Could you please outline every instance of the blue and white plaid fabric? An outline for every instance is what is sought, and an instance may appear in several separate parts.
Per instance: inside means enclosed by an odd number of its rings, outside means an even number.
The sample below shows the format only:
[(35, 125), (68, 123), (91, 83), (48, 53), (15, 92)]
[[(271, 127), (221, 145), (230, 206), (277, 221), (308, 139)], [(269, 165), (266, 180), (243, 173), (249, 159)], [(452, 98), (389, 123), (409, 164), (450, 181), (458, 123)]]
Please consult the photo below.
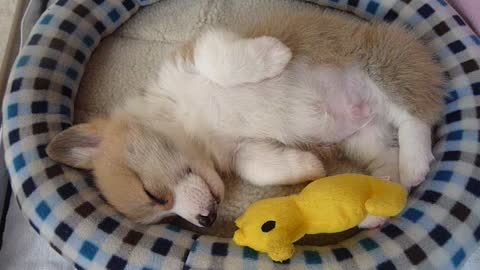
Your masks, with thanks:
[(250, 249), (236, 246), (228, 239), (202, 236), (168, 225), (142, 226), (131, 223), (113, 210), (101, 197), (87, 174), (55, 163), (46, 156), (45, 147), (55, 134), (71, 125), (73, 102), (85, 65), (94, 49), (101, 39), (113, 31), (129, 18), (142, 6), (150, 4), (157, 0), (59, 0), (41, 16), (21, 51), (12, 70), (3, 109), (4, 139), (6, 150), (6, 162), (11, 176), (13, 189), (19, 204), (34, 229), (51, 243), (52, 247), (75, 264), (77, 268), (100, 269), (269, 269), (273, 268), (290, 269), (346, 268), (381, 269), (440, 269), (459, 268), (478, 245), (480, 237), (480, 207), (480, 157), (479, 153), (480, 79), (480, 42), (458, 14), (443, 0), (319, 0), (310, 2), (348, 11), (364, 18), (407, 23), (422, 38), (435, 53), (449, 78), (445, 102), (444, 121), (436, 131), (434, 152), (436, 160), (426, 182), (413, 192), (406, 211), (379, 230), (367, 231), (337, 245), (326, 247), (298, 247), (296, 255), (290, 260), (281, 264), (274, 263), (265, 256)]

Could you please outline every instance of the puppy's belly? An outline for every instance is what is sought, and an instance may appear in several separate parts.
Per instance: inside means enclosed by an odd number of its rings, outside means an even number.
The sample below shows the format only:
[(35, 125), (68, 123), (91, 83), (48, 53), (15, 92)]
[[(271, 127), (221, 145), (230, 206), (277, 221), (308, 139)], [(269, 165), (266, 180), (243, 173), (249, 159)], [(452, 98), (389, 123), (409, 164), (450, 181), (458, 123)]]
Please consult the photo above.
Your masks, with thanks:
[[(293, 144), (310, 144), (337, 143), (350, 136), (368, 123), (375, 113), (384, 113), (369, 103), (378, 102), (377, 97), (373, 101), (373, 83), (366, 73), (359, 68), (353, 65), (349, 67), (333, 67), (329, 65), (312, 65), (305, 62), (299, 62), (291, 65), (281, 76), (258, 83), (241, 85), (228, 89), (217, 89), (213, 86), (203, 91), (204, 96), (198, 97), (205, 102), (192, 101), (186, 107), (197, 112), (191, 127), (192, 132), (197, 132), (207, 126), (217, 134), (219, 138), (230, 138), (234, 141), (239, 138), (272, 139), (288, 145)], [(205, 105), (213, 100), (216, 106), (214, 111)], [(184, 96), (178, 96), (179, 100), (189, 100)]]

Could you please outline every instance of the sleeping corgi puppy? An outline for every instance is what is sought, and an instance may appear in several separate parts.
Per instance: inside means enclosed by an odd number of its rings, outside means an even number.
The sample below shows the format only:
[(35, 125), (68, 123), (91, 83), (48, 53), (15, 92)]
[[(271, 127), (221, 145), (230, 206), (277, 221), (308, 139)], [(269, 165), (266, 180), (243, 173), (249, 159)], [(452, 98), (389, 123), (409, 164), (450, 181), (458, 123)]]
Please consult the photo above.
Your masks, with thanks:
[[(164, 61), (155, 79), (147, 86), (143, 95), (134, 97), (107, 117), (69, 128), (55, 137), (46, 150), (52, 159), (74, 167), (92, 170), (98, 187), (110, 204), (131, 219), (143, 223), (152, 223), (175, 213), (197, 226), (209, 227), (215, 220), (218, 206), (225, 193), (221, 173), (233, 173), (256, 185), (291, 185), (325, 176), (329, 171), (329, 160), (343, 154), (376, 176), (387, 177), (408, 187), (419, 185), (423, 181), (433, 158), (431, 151), (431, 126), (441, 119), (442, 103), (442, 73), (425, 46), (400, 26), (376, 22), (365, 22), (333, 12), (310, 9), (301, 11), (267, 13), (248, 25), (240, 25), (233, 29), (214, 27), (203, 31)], [(320, 145), (331, 145), (333, 150), (319, 157), (310, 151)], [(372, 226), (379, 226), (376, 217), (370, 217)]]

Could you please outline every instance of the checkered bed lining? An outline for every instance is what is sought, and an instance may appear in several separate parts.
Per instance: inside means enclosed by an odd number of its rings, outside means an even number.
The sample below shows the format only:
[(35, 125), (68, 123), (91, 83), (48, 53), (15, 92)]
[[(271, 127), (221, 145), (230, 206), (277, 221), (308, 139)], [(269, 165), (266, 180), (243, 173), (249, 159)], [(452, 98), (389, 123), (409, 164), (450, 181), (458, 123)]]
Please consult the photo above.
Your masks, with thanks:
[(71, 125), (74, 98), (86, 63), (101, 39), (116, 29), (142, 6), (150, 4), (158, 0), (59, 0), (42, 15), (32, 32), (27, 43), (18, 56), (12, 71), (3, 108), (4, 135), (3, 139), (6, 147), (6, 161), (12, 180), (12, 186), (18, 202), (33, 228), (48, 241), (55, 250), (73, 262), (77, 268), (138, 269), (268, 269), (272, 268), (293, 269), (312, 269), (337, 267), (350, 268), (405, 269), (409, 268), (436, 269), (459, 268), (468, 256), (477, 248), (480, 237), (480, 214), (473, 209), (480, 209), (479, 149), (480, 81), (480, 42), (458, 14), (443, 0), (351, 0), (307, 1), (347, 11), (367, 19), (380, 19), (405, 23), (411, 26), (436, 54), (449, 79), (446, 91), (444, 121), (437, 130), (434, 151), (436, 160), (426, 182), (413, 192), (405, 212), (378, 230), (364, 232), (335, 246), (325, 247), (297, 247), (297, 253), (292, 259), (281, 264), (271, 262), (266, 256), (249, 249), (236, 246), (228, 239), (198, 235), (171, 225), (141, 226), (131, 223), (113, 210), (100, 196), (88, 174), (55, 163), (46, 156), (45, 147), (54, 135)]

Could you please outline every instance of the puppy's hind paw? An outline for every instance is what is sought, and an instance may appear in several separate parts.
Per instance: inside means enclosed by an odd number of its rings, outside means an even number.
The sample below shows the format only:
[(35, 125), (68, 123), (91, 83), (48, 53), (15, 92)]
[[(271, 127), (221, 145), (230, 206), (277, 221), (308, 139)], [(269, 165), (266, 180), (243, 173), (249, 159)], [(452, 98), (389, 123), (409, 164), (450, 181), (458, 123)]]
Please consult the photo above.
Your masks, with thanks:
[(292, 53), (290, 49), (279, 40), (275, 38), (266, 36), (262, 36), (251, 40), (247, 40), (249, 49), (248, 55), (251, 57), (252, 63), (252, 71), (256, 71), (250, 75), (250, 82), (256, 82), (279, 75), (286, 67), (292, 57)]
[(383, 225), (388, 219), (387, 217), (381, 217), (377, 216), (369, 215), (358, 225), (359, 228), (366, 229), (370, 229), (377, 228)]
[(400, 180), (403, 185), (407, 187), (411, 187), (416, 186), (423, 182), (430, 168), (430, 164), (434, 159), (431, 148), (431, 133), (430, 126), (423, 122), (417, 119), (410, 119), (402, 123), (399, 128), (398, 135), (400, 148), (399, 155)]
[(406, 187), (414, 187), (420, 185), (424, 181), (426, 176), (430, 169), (430, 163), (433, 159), (433, 156), (430, 152), (429, 155), (422, 158), (416, 157), (417, 158), (411, 157), (400, 156), (400, 183)]
[(266, 36), (255, 38), (243, 38), (235, 33), (218, 29), (208, 31), (198, 39), (195, 46), (194, 61), (199, 73), (214, 82), (224, 87), (231, 87), (246, 83), (256, 83), (269, 78), (276, 76), (282, 72), (292, 57), (292, 53), (290, 49), (279, 40), (275, 38)]

